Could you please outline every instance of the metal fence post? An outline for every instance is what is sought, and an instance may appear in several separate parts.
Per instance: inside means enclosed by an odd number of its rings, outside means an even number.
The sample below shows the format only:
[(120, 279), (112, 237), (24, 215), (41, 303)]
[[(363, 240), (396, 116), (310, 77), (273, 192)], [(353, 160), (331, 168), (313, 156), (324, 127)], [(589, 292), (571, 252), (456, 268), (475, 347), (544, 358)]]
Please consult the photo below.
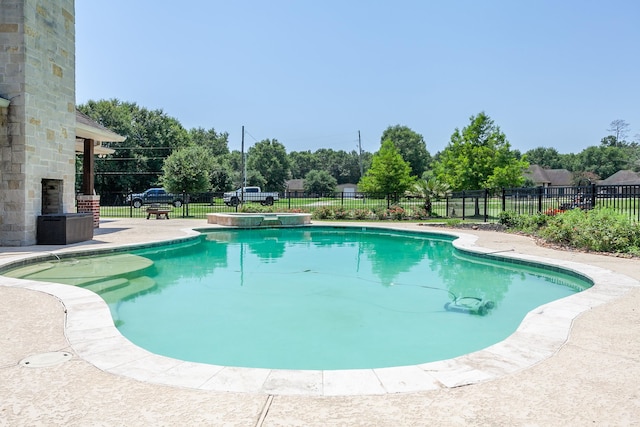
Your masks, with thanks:
[(484, 197), (484, 221), (485, 223), (488, 222), (488, 200), (489, 190), (485, 188)]
[(543, 187), (539, 186), (538, 188), (537, 186), (538, 200), (538, 213), (542, 213), (543, 211), (542, 201), (543, 195)]
[(186, 213), (186, 217), (190, 216), (189, 215), (189, 203), (188, 194), (183, 189), (182, 198), (183, 202), (182, 211), (182, 217), (185, 218), (185, 211)]
[(462, 196), (462, 219), (464, 222), (465, 218), (465, 213), (466, 201), (465, 192), (463, 189)]

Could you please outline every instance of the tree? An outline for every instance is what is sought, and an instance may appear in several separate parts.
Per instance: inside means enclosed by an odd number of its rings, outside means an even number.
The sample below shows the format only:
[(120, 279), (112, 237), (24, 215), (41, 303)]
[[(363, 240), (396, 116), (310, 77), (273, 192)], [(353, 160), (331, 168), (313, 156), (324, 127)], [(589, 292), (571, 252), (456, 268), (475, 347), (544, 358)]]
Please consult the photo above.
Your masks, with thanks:
[(291, 179), (300, 179), (305, 177), (310, 171), (318, 169), (317, 164), (316, 156), (309, 151), (305, 151), (295, 152), (295, 151), (288, 154), (291, 170)]
[(607, 131), (611, 132), (611, 136), (613, 136), (615, 140), (615, 146), (622, 145), (626, 145), (626, 139), (628, 135), (630, 126), (625, 120), (620, 119), (616, 119), (611, 122), (609, 127)]
[(189, 136), (193, 144), (205, 147), (210, 151), (211, 155), (216, 156), (224, 155), (229, 153), (228, 144), (228, 132), (218, 134), (214, 128), (207, 130), (200, 127), (198, 128), (189, 129)]
[(284, 146), (275, 139), (271, 140), (267, 139), (257, 143), (249, 149), (248, 153), (247, 166), (248, 170), (258, 172), (264, 180), (263, 191), (284, 191), (285, 187), (285, 181), (289, 178), (290, 167), (289, 160)]
[(211, 185), (211, 190), (214, 192), (222, 192), (230, 190), (233, 188), (234, 180), (235, 177), (234, 172), (230, 165), (228, 156), (217, 156), (212, 159), (212, 167), (209, 180)]
[(394, 144), (405, 161), (409, 163), (412, 176), (420, 177), (430, 164), (431, 160), (431, 156), (427, 150), (423, 136), (415, 132), (406, 126), (397, 125), (395, 126), (389, 126), (383, 133), (381, 137), (381, 141), (391, 140)]
[(424, 199), (424, 209), (430, 217), (432, 213), (432, 206), (433, 200), (438, 200), (446, 197), (450, 194), (450, 189), (449, 185), (440, 181), (433, 176), (429, 177), (424, 177), (416, 181), (412, 189), (411, 194)]
[(515, 152), (511, 150), (505, 135), (483, 111), (476, 116), (470, 116), (470, 124), (461, 131), (456, 128), (447, 147), (440, 154), (438, 162), (434, 166), (435, 174), (438, 179), (447, 184), (454, 190), (472, 190), (486, 188), (495, 188), (499, 186), (520, 187), (524, 181), (523, 173), (529, 165), (526, 159), (518, 159)]
[(603, 137), (600, 142), (601, 145), (607, 147), (614, 147), (618, 145), (618, 141), (614, 135), (608, 135), (604, 137)]
[(311, 170), (304, 178), (304, 191), (307, 193), (314, 193), (319, 194), (334, 193), (336, 190), (337, 182), (335, 178), (325, 171)]
[(114, 191), (125, 192), (129, 190), (143, 190), (151, 186), (157, 185), (164, 160), (175, 150), (189, 145), (191, 141), (188, 133), (176, 119), (168, 116), (161, 110), (149, 110), (130, 102), (122, 102), (117, 99), (89, 101), (85, 104), (78, 105), (78, 109), (100, 124), (127, 138), (123, 143), (104, 143), (105, 146), (115, 149), (115, 153), (104, 158), (95, 160), (96, 180), (95, 188), (97, 193)]
[(358, 186), (361, 191), (375, 193), (392, 194), (401, 195), (412, 186), (413, 182), (411, 175), (411, 169), (408, 163), (404, 160), (391, 140), (387, 140), (382, 142), (380, 150), (373, 155), (372, 165), (359, 182)]
[(168, 192), (177, 193), (185, 192), (188, 193), (197, 193), (207, 191), (210, 187), (210, 177), (213, 167), (213, 158), (207, 148), (199, 146), (189, 146), (175, 151), (165, 160), (162, 168), (163, 172), (161, 182)]
[(336, 151), (332, 149), (324, 149), (319, 149), (312, 153), (309, 151), (293, 152), (289, 153), (289, 158), (291, 166), (291, 178), (297, 179), (304, 178), (309, 171), (314, 170), (323, 170), (327, 172), (336, 179), (338, 184), (352, 183), (356, 183), (361, 179), (360, 166), (360, 161), (362, 160), (364, 170), (369, 169), (371, 162), (371, 154), (363, 150), (362, 157), (354, 150), (347, 152), (343, 150)]
[(537, 147), (526, 152), (525, 155), (530, 164), (538, 165), (546, 169), (559, 169), (563, 168), (561, 156), (559, 152), (555, 148), (549, 147)]
[(591, 172), (604, 179), (612, 175), (618, 171), (629, 167), (629, 159), (624, 149), (619, 147), (603, 146), (589, 146), (577, 155), (575, 172)]

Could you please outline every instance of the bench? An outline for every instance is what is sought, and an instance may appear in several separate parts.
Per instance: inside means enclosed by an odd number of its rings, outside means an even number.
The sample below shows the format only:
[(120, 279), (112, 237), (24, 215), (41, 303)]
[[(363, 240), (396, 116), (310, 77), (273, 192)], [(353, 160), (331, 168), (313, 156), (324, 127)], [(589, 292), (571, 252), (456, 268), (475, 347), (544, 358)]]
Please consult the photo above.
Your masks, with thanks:
[(170, 208), (156, 207), (150, 207), (146, 209), (147, 215), (147, 220), (150, 219), (151, 215), (155, 215), (156, 219), (161, 219), (164, 215), (164, 218), (168, 220), (169, 218), (169, 214), (172, 210)]

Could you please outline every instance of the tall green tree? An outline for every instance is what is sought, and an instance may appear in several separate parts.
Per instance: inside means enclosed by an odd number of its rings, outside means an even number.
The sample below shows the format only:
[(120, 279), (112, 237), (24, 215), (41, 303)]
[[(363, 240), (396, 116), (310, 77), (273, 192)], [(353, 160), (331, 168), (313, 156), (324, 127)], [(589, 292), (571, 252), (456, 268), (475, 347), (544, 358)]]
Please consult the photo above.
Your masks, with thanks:
[(603, 180), (620, 170), (630, 168), (629, 159), (624, 149), (616, 146), (605, 146), (601, 145), (588, 147), (578, 154), (576, 161), (577, 165), (574, 169), (575, 172), (591, 172), (597, 175)]
[(228, 142), (228, 132), (220, 133), (216, 132), (214, 128), (206, 130), (200, 127), (196, 128), (190, 129), (188, 133), (192, 143), (196, 145), (202, 146), (207, 148), (213, 156), (221, 156), (229, 153)]
[(227, 154), (222, 156), (217, 156), (212, 158), (212, 167), (209, 180), (211, 185), (211, 190), (214, 192), (223, 192), (228, 191), (234, 188), (234, 179), (236, 178), (236, 174), (234, 174), (234, 169), (230, 166), (229, 157)]
[(289, 178), (290, 168), (289, 160), (284, 146), (275, 139), (272, 140), (266, 139), (257, 143), (248, 150), (247, 167), (249, 170), (257, 172), (264, 178), (263, 191), (284, 191), (285, 187), (285, 181)]
[(408, 163), (404, 160), (391, 140), (387, 140), (382, 142), (380, 150), (373, 155), (372, 164), (371, 168), (367, 171), (358, 184), (359, 190), (364, 192), (402, 195), (413, 185), (413, 179), (411, 176), (411, 169)]
[(389, 126), (383, 133), (381, 137), (381, 141), (391, 140), (394, 144), (405, 161), (410, 164), (412, 176), (419, 177), (426, 171), (429, 166), (432, 158), (427, 150), (423, 136), (415, 132), (407, 126), (396, 125), (394, 126)]
[(538, 165), (546, 169), (559, 169), (564, 168), (562, 161), (561, 155), (555, 148), (551, 147), (538, 147), (525, 152), (526, 157), (530, 164)]
[(523, 174), (528, 166), (526, 159), (518, 159), (516, 153), (512, 151), (505, 135), (489, 116), (482, 112), (475, 116), (471, 116), (469, 125), (460, 130), (456, 128), (447, 147), (440, 154), (439, 159), (434, 168), (436, 176), (439, 180), (449, 185), (455, 191), (502, 187), (520, 187), (524, 182)]
[(311, 170), (317, 170), (318, 168), (316, 157), (312, 152), (308, 150), (306, 151), (293, 151), (288, 154), (291, 169), (291, 179), (301, 179), (305, 177)]
[(102, 159), (96, 159), (96, 193), (111, 192), (141, 191), (152, 186), (158, 185), (164, 160), (176, 149), (188, 146), (191, 141), (188, 133), (176, 119), (168, 116), (161, 110), (149, 110), (131, 102), (123, 102), (117, 99), (89, 101), (85, 104), (78, 105), (78, 109), (97, 122), (119, 134), (128, 137), (123, 143), (106, 143), (105, 146), (115, 149), (115, 153)]
[(210, 178), (213, 168), (213, 163), (214, 157), (210, 155), (210, 151), (207, 148), (199, 146), (188, 146), (175, 151), (165, 160), (162, 168), (163, 172), (161, 182), (168, 192), (177, 193), (185, 192), (188, 193), (197, 193), (206, 191), (210, 189)]
[(316, 170), (312, 170), (304, 177), (304, 191), (307, 193), (314, 193), (321, 194), (334, 193), (336, 190), (337, 180), (326, 171), (322, 170), (320, 171)]

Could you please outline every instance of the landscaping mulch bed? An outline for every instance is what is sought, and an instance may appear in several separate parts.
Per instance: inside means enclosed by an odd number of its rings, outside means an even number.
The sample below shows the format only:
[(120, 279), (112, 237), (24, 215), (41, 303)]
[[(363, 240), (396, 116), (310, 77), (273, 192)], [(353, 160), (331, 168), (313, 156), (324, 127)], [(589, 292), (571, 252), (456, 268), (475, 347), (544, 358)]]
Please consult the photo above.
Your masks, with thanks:
[(557, 243), (549, 242), (537, 236), (531, 234), (515, 231), (509, 231), (504, 225), (495, 223), (462, 223), (454, 225), (443, 223), (420, 223), (419, 225), (458, 229), (467, 229), (487, 231), (505, 232), (529, 237), (533, 239), (538, 246), (556, 250), (572, 252), (577, 252), (608, 256), (629, 259), (640, 259), (640, 257), (632, 254), (624, 253), (603, 252), (593, 251), (587, 249), (574, 247)]

